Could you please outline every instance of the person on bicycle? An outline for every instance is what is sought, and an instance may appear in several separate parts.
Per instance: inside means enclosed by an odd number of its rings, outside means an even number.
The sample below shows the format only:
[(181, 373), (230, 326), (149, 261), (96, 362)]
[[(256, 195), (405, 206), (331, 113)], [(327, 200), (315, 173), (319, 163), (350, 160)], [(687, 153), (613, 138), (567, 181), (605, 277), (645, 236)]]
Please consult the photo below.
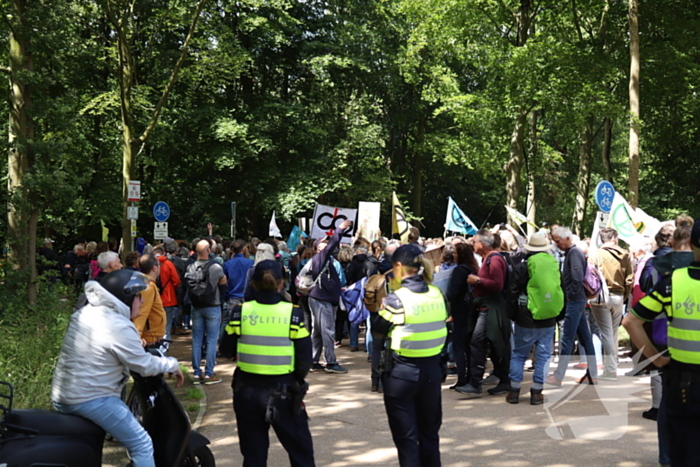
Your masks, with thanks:
[(178, 388), (184, 381), (184, 377), (175, 358), (153, 356), (143, 349), (138, 331), (131, 320), (140, 313), (141, 301), (140, 294), (149, 286), (150, 278), (142, 273), (129, 270), (118, 270), (108, 274), (100, 281), (88, 281), (84, 287), (87, 304), (72, 315), (63, 343), (53, 378), (51, 399), (58, 412), (78, 415), (88, 419), (98, 425), (126, 447), (135, 467), (155, 467), (153, 445), (150, 437), (120, 398), (122, 389), (128, 378), (128, 369), (147, 377), (169, 372), (176, 375)]

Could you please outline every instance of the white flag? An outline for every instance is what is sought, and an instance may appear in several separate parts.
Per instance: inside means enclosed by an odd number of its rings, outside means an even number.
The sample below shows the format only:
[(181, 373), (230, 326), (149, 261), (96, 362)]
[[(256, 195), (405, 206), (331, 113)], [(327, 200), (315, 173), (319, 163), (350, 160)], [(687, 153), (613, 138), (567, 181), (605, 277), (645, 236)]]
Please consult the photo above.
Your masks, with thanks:
[(269, 236), (274, 237), (282, 237), (281, 231), (277, 225), (275, 217), (275, 211), (273, 211), (272, 217), (269, 226)]

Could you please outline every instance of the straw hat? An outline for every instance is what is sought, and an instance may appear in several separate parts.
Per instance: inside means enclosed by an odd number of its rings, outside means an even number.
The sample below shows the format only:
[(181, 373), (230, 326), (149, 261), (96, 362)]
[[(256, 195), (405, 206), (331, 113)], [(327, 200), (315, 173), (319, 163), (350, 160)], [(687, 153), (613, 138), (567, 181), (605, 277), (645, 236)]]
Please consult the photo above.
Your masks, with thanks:
[(546, 237), (543, 233), (537, 232), (532, 235), (526, 245), (524, 245), (525, 250), (532, 252), (541, 252), (548, 251), (553, 247), (548, 241)]

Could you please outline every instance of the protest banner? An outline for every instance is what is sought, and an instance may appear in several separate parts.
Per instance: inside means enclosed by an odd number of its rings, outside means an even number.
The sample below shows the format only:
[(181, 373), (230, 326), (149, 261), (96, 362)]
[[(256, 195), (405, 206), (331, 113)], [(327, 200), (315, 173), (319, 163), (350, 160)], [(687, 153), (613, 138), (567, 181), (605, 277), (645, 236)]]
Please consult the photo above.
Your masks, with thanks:
[(273, 211), (271, 220), (269, 226), (269, 236), (277, 238), (277, 237), (281, 238), (282, 236), (281, 232), (278, 226), (277, 225), (275, 217), (275, 211)]
[(357, 209), (335, 207), (318, 204), (315, 205), (311, 231), (311, 238), (316, 239), (332, 235), (335, 229), (337, 229), (344, 220), (348, 219), (353, 221), (353, 228), (344, 234), (340, 243), (351, 243), (352, 235), (355, 225), (355, 219), (357, 215)]
[(398, 234), (402, 244), (408, 243), (409, 225), (406, 219), (395, 192), (392, 192), (392, 234)]
[[(608, 226), (614, 228), (617, 232), (620, 239), (631, 245), (632, 243), (640, 238), (640, 234), (637, 229), (634, 218), (634, 211), (620, 194), (616, 192), (613, 199)], [(643, 228), (642, 223), (637, 223), (640, 228)]]
[(358, 223), (356, 231), (358, 236), (366, 239), (371, 242), (379, 239), (381, 235), (380, 228), (380, 213), (381, 203), (377, 202), (359, 202), (358, 207)]
[(445, 231), (458, 232), (467, 235), (475, 235), (478, 229), (467, 215), (462, 211), (451, 197), (448, 197), (448, 203), (445, 226)]

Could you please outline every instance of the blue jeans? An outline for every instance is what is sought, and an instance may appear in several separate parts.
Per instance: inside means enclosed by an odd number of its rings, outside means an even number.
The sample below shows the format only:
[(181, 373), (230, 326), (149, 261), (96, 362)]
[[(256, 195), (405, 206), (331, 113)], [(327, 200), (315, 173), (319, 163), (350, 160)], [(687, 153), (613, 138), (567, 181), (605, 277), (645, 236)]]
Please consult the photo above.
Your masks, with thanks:
[(560, 339), (560, 349), (558, 366), (553, 375), (559, 380), (563, 380), (570, 360), (573, 347), (574, 336), (578, 336), (580, 346), (585, 353), (588, 366), (588, 373), (593, 378), (597, 378), (597, 368), (595, 352), (591, 335), (585, 313), (586, 299), (582, 300), (568, 300), (566, 303), (566, 309), (562, 335)]
[(359, 324), (353, 325), (355, 324), (350, 323), (350, 328), (349, 332), (350, 338), (350, 347), (353, 348), (358, 348), (359, 346)]
[(548, 360), (551, 354), (551, 348), (554, 335), (554, 326), (543, 328), (526, 328), (515, 324), (513, 333), (514, 345), (512, 351), (509, 374), (512, 386), (518, 386), (523, 380), (524, 365), (529, 355), (530, 350), (535, 344), (534, 360), (535, 369), (533, 376), (533, 389), (542, 389), (545, 377), (545, 373)]
[(115, 396), (95, 399), (84, 403), (71, 405), (54, 403), (56, 410), (63, 413), (81, 416), (92, 421), (103, 429), (126, 447), (133, 462), (134, 467), (155, 467), (153, 446), (151, 438), (134, 417), (125, 403)]
[(212, 376), (214, 373), (214, 368), (216, 361), (216, 349), (221, 319), (221, 310), (220, 306), (213, 306), (198, 309), (193, 308), (191, 313), (192, 325), (192, 365), (195, 376), (202, 376), (201, 366), (202, 348), (204, 337), (206, 334), (206, 353), (205, 376)]
[(164, 307), (166, 314), (166, 339), (171, 339), (171, 334), (172, 326), (174, 321), (177, 317), (179, 312), (179, 306), (172, 306), (170, 307)]

